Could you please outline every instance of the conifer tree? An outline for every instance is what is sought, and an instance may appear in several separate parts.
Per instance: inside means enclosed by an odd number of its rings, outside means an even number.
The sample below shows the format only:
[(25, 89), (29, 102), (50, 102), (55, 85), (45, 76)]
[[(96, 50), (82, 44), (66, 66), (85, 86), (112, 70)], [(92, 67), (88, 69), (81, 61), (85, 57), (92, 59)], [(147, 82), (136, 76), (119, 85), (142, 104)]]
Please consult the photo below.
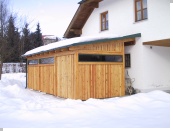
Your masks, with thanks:
[(25, 23), (24, 28), (22, 30), (22, 35), (23, 33), (21, 40), (22, 41), (21, 46), (21, 55), (32, 49), (31, 43), (30, 40), (30, 30), (28, 28), (29, 24), (27, 23)]
[(40, 27), (40, 24), (38, 22), (35, 34), (35, 48), (43, 45), (42, 35)]
[(12, 15), (10, 15), (10, 17), (8, 21), (7, 31), (6, 36), (8, 48), (8, 52), (6, 52), (7, 58), (3, 61), (8, 62), (19, 62), (20, 54), (19, 47), (20, 39), (20, 35), (17, 28), (15, 26), (15, 17)]

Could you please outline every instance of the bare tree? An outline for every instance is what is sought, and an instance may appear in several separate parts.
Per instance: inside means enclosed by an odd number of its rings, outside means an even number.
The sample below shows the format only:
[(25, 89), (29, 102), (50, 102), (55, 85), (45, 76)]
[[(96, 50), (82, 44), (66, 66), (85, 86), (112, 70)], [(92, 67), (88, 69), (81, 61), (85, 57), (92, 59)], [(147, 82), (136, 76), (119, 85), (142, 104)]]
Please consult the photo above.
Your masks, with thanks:
[(0, 81), (1, 79), (2, 69), (1, 56), (0, 54)]
[(5, 57), (6, 48), (6, 44), (5, 33), (7, 25), (8, 13), (9, 15), (7, 7), (7, 0), (0, 0), (0, 81), (1, 79), (2, 69), (3, 61)]
[(7, 6), (8, 1), (6, 0), (0, 0), (0, 36), (4, 37), (7, 24), (8, 16), (9, 16), (9, 12)]

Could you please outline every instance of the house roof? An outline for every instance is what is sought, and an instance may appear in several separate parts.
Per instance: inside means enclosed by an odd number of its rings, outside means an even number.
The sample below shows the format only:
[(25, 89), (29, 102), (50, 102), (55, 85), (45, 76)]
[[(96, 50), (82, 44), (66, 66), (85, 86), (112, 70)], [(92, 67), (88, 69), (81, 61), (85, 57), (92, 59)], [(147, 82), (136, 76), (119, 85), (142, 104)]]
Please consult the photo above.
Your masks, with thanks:
[(44, 35), (43, 37), (43, 41), (45, 39), (57, 39), (57, 37), (53, 35)]
[(156, 46), (161, 46), (170, 47), (170, 38), (166, 39), (164, 39), (152, 41), (143, 42), (143, 45), (147, 45)]
[(105, 35), (91, 36), (79, 37), (68, 39), (53, 43), (43, 46), (36, 48), (27, 52), (23, 55), (21, 56), (25, 57), (32, 56), (34, 55), (43, 53), (57, 50), (58, 49), (67, 48), (72, 46), (83, 45), (97, 43), (102, 42), (106, 42), (112, 40), (119, 40), (131, 38), (141, 37), (141, 33), (137, 33), (137, 34), (128, 35), (124, 36), (110, 35)]
[(89, 17), (95, 8), (98, 8), (99, 4), (99, 2), (103, 1), (101, 0), (83, 0), (78, 3), (79, 4), (80, 4), (76, 12), (67, 29), (64, 35), (65, 38), (69, 38), (78, 37), (82, 34), (82, 29)]

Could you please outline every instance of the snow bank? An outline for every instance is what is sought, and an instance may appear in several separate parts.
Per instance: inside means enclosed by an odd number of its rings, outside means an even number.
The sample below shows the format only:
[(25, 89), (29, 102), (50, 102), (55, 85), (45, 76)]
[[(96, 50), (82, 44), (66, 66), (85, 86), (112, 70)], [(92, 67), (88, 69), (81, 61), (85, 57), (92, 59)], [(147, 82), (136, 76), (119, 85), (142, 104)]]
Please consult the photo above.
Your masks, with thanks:
[(170, 94), (158, 90), (147, 93), (140, 93), (135, 95), (123, 97), (118, 97), (106, 99), (89, 99), (86, 101), (66, 99), (61, 98), (28, 89), (24, 89), (25, 87), (25, 74), (21, 73), (16, 74), (3, 74), (2, 79), (0, 82), (0, 127), (7, 128), (14, 128), (18, 127), (26, 128), (30, 127), (31, 128), (41, 127), (42, 128), (61, 128), (59, 127), (66, 128), (88, 128), (86, 127), (93, 128), (170, 128)]
[(25, 53), (23, 56), (27, 56), (33, 54), (39, 53), (47, 51), (54, 49), (60, 48), (68, 46), (79, 43), (91, 41), (105, 39), (114, 38), (118, 37), (117, 35), (107, 34), (105, 35), (89, 36), (82, 37), (78, 37), (64, 40), (49, 44), (44, 46), (39, 46), (41, 47), (36, 48)]
[(26, 87), (26, 73), (11, 73), (7, 74), (2, 74), (2, 80), (0, 82), (0, 88), (4, 88), (3, 87), (5, 88), (7, 86), (11, 86), (15, 85), (23, 89)]

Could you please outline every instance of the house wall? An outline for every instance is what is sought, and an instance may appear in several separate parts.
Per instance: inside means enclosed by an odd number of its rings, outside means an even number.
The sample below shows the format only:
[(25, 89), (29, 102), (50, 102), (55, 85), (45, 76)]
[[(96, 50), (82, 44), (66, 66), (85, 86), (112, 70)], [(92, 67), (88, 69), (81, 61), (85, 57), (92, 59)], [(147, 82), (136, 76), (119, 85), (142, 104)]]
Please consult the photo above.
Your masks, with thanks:
[[(166, 90), (170, 88), (170, 74), (169, 76), (170, 68), (170, 47), (158, 47), (154, 46), (151, 50), (149, 46), (143, 45), (143, 42), (170, 38), (170, 0), (148, 0), (148, 19), (139, 22), (135, 22), (134, 5), (134, 0), (105, 0), (99, 3), (99, 8), (95, 8), (95, 9), (87, 21), (82, 31), (82, 36), (94, 35), (103, 34), (116, 34), (121, 36), (130, 34), (141, 33), (142, 37), (136, 39), (136, 45), (130, 46), (125, 46), (125, 53), (131, 53), (131, 68), (126, 69), (131, 78), (135, 78), (135, 82), (133, 84), (134, 87), (139, 89), (142, 91), (150, 90), (160, 88)], [(109, 18), (109, 30), (100, 32), (100, 13), (104, 12), (108, 10)]]
[(43, 44), (46, 45), (51, 43), (59, 41), (56, 39), (43, 39)]
[(143, 62), (144, 70), (143, 75), (145, 79), (144, 80), (144, 89), (141, 90), (145, 91), (149, 91), (153, 89), (170, 90), (170, 48), (168, 47), (150, 46), (144, 46), (143, 48), (143, 52), (145, 52), (145, 56), (144, 54), (143, 59), (145, 62)]

